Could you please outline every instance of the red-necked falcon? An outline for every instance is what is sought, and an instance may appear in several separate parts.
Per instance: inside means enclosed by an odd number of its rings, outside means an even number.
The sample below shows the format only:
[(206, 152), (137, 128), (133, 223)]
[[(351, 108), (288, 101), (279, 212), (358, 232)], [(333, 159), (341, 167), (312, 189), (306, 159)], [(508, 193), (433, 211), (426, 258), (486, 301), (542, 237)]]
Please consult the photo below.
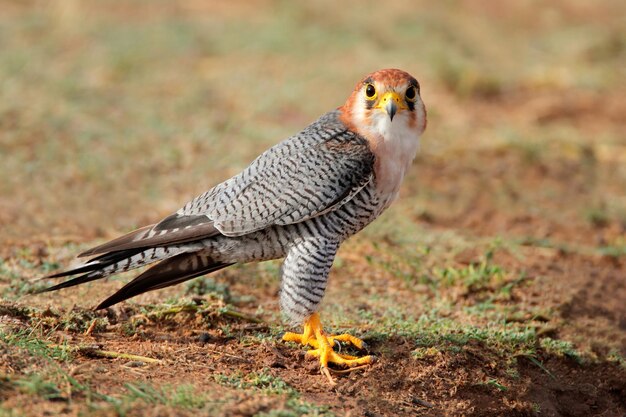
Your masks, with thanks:
[(303, 334), (287, 333), (283, 339), (311, 346), (307, 354), (319, 358), (322, 370), (331, 380), (327, 367), (329, 362), (350, 367), (370, 363), (372, 356), (355, 357), (333, 351), (336, 341), (346, 341), (361, 349), (363, 341), (350, 335), (330, 336), (323, 331), (318, 312), (327, 284), (328, 275), (339, 245), (378, 217), (396, 198), (402, 181), (417, 152), (419, 139), (426, 126), (426, 113), (417, 80), (406, 72), (396, 69), (385, 69), (369, 74), (358, 83), (344, 105), (324, 115), (299, 133), (268, 149), (239, 174), (219, 184), (185, 204), (181, 209), (159, 221), (80, 254), (95, 257), (75, 269), (55, 274), (51, 278), (82, 274), (43, 291), (52, 291), (84, 283), (157, 262), (159, 263), (142, 273), (96, 307), (102, 309), (147, 291), (163, 288), (236, 264), (283, 258), (280, 303), (282, 311), (292, 324), (304, 324)]

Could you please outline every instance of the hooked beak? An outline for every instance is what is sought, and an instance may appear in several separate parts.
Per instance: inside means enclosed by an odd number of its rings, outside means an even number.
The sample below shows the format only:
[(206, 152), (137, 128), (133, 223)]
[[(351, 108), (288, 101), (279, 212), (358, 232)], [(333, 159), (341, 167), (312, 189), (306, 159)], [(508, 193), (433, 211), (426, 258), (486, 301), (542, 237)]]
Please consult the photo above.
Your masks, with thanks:
[(385, 108), (391, 120), (392, 122), (393, 120), (393, 118), (397, 111), (397, 106), (394, 101), (390, 101), (386, 104)]
[(389, 116), (391, 121), (392, 121), (398, 110), (399, 109), (404, 109), (408, 108), (404, 102), (397, 93), (393, 91), (389, 91), (384, 94), (378, 103), (376, 108), (385, 110)]

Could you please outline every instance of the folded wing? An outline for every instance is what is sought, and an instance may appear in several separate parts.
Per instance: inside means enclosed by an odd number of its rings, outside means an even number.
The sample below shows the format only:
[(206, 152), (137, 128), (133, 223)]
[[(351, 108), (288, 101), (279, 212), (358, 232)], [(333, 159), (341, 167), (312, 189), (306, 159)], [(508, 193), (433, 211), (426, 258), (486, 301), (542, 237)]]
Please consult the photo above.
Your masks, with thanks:
[(87, 256), (123, 250), (178, 244), (212, 237), (220, 234), (228, 236), (240, 236), (274, 225), (287, 225), (303, 221), (335, 209), (349, 200), (373, 179), (374, 156), (367, 141), (349, 130), (339, 121), (337, 112), (330, 112), (298, 134), (271, 148), (260, 156), (240, 174), (220, 184), (186, 204), (183, 208), (154, 225), (147, 226), (87, 251), (78, 256)]
[(270, 149), (259, 157), (240, 174), (228, 180), (190, 202), (177, 212), (178, 222), (193, 216), (203, 215), (212, 220), (215, 227), (222, 234), (228, 236), (239, 236), (274, 225), (287, 225), (301, 222), (335, 209), (349, 200), (364, 187), (373, 180), (374, 156), (367, 140), (346, 129), (334, 112), (326, 115), (299, 134)]

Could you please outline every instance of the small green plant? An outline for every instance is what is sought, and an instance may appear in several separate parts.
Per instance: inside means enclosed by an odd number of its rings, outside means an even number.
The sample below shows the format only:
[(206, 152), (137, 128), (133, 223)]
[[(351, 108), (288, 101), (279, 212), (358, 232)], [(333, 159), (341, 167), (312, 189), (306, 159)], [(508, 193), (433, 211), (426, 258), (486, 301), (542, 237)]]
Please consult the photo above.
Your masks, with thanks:
[[(28, 351), (31, 356), (47, 359), (52, 359), (64, 362), (71, 360), (71, 355), (70, 350), (64, 344), (58, 345), (47, 341), (37, 336), (35, 329), (21, 329), (14, 331), (9, 331), (5, 329), (0, 331), (0, 341), (8, 345), (15, 346)], [(43, 335), (44, 339), (50, 335)]]
[(436, 348), (434, 347), (418, 347), (412, 351), (411, 354), (414, 359), (423, 359), (436, 356), (440, 351)]
[(286, 393), (290, 394), (294, 394), (296, 391), (283, 380), (270, 374), (265, 371), (257, 373), (252, 373), (248, 378), (250, 385), (254, 387), (262, 390), (267, 393), (277, 394)]
[(297, 392), (282, 379), (271, 374), (265, 370), (261, 372), (254, 372), (243, 377), (243, 374), (237, 373), (229, 375), (219, 374), (214, 374), (214, 379), (220, 384), (240, 389), (251, 388), (259, 389), (266, 393), (277, 394), (283, 393), (294, 394)]
[(508, 388), (504, 385), (497, 381), (499, 380), (492, 378), (491, 378), (487, 381), (487, 385), (490, 386), (494, 387), (500, 391), (502, 391), (503, 392), (508, 390)]
[(443, 287), (449, 287), (460, 284), (468, 288), (468, 291), (478, 291), (489, 287), (490, 284), (499, 282), (504, 278), (505, 272), (501, 267), (492, 263), (493, 256), (493, 252), (487, 251), (483, 259), (477, 264), (471, 264), (462, 268), (449, 267), (439, 268), (434, 268), (433, 273)]
[(611, 350), (608, 355), (607, 358), (608, 361), (617, 363), (620, 366), (626, 370), (626, 358), (622, 355), (616, 350)]
[(131, 401), (140, 400), (150, 404), (161, 404), (169, 406), (190, 409), (199, 409), (203, 408), (207, 405), (208, 401), (206, 396), (196, 391), (193, 385), (186, 384), (175, 387), (167, 385), (158, 388), (146, 383), (126, 383), (125, 386), (128, 391), (126, 399)]
[(33, 374), (26, 378), (15, 381), (15, 385), (24, 392), (30, 395), (35, 395), (47, 400), (55, 400), (64, 399), (64, 395), (56, 383), (44, 379), (41, 375)]
[(540, 339), (540, 345), (547, 353), (552, 354), (558, 357), (562, 357), (565, 356), (575, 360), (576, 362), (581, 363), (583, 362), (583, 359), (579, 353), (575, 349), (572, 343), (568, 341), (553, 339), (549, 337), (545, 337)]
[(208, 294), (225, 302), (231, 302), (231, 294), (228, 285), (216, 282), (210, 275), (190, 281), (186, 286), (185, 294), (192, 295), (204, 296)]
[[(24, 259), (13, 260), (10, 262), (0, 258), (0, 284), (4, 283), (9, 284), (2, 289), (1, 297), (10, 300), (14, 300), (27, 294), (31, 294), (39, 290), (43, 289), (48, 285), (43, 281), (34, 281), (24, 278), (23, 271), (31, 271), (37, 269), (33, 263)], [(48, 264), (44, 263), (46, 271)]]
[(626, 244), (618, 244), (620, 245), (604, 246), (597, 249), (598, 253), (604, 256), (614, 258), (618, 258), (622, 257), (626, 255)]
[(236, 373), (228, 375), (222, 374), (213, 374), (215, 381), (222, 385), (237, 389), (253, 389), (261, 392), (266, 395), (287, 395), (286, 407), (282, 409), (259, 414), (259, 416), (270, 417), (283, 417), (300, 416), (304, 415), (311, 416), (330, 417), (335, 416), (329, 410), (327, 406), (320, 406), (304, 401), (300, 397), (300, 393), (280, 378), (273, 375), (266, 370), (259, 372), (254, 372), (245, 376), (241, 373)]

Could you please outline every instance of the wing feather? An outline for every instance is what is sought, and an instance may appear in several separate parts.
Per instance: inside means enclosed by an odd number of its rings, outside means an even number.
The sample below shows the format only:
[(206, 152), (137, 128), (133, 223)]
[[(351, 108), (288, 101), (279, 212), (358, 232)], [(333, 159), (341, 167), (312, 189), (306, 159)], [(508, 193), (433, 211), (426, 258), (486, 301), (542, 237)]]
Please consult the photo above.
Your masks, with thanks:
[(190, 202), (177, 212), (179, 216), (205, 215), (213, 221), (216, 228), (225, 236), (239, 236), (274, 225), (285, 225), (298, 223), (334, 210), (349, 200), (374, 179), (374, 155), (366, 139), (349, 130), (339, 119), (336, 111), (326, 114), (299, 134), (269, 149), (240, 174), (222, 183)]
[(372, 181), (374, 177), (374, 155), (366, 139), (349, 130), (340, 120), (338, 110), (323, 116), (300, 133), (271, 148), (256, 159), (240, 174), (227, 180), (189, 202), (183, 208), (156, 224), (143, 227), (123, 236), (81, 253), (81, 257), (126, 250), (184, 243), (209, 238), (221, 234), (227, 236), (241, 236), (270, 226), (295, 224), (331, 211), (341, 206)]
[[(179, 244), (211, 237), (221, 234), (209, 219), (204, 223), (198, 224), (198, 223), (180, 228), (168, 229), (159, 229), (160, 223), (143, 227), (113, 240), (85, 251), (77, 256), (84, 257), (105, 253), (122, 251), (133, 249)], [(179, 224), (183, 224), (183, 220), (179, 220)], [(197, 218), (193, 220), (197, 222)]]

